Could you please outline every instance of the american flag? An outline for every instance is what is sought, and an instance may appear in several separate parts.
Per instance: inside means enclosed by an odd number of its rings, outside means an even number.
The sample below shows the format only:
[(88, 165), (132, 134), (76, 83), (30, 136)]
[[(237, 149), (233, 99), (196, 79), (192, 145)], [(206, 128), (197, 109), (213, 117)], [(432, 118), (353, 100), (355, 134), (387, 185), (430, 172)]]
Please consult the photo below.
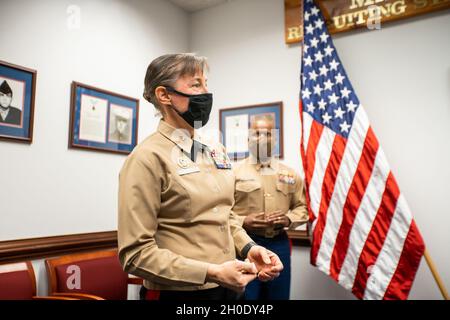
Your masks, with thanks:
[(408, 295), (425, 248), (424, 243), (407, 204), (390, 169), (389, 165), (369, 122), (366, 114), (349, 80), (329, 34), (321, 12), (312, 0), (304, 0), (304, 32), (301, 83), (300, 114), (302, 126), (301, 151), (303, 163), (312, 234), (311, 263), (361, 299), (406, 299)]

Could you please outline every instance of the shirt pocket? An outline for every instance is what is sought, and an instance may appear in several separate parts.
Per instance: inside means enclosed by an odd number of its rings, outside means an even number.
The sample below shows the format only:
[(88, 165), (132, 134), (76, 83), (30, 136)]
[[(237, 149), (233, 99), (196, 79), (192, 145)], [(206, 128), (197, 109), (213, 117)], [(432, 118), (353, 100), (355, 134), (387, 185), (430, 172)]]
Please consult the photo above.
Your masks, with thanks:
[(286, 184), (288, 183), (277, 182), (276, 186), (277, 194), (277, 206), (279, 210), (286, 212), (290, 209), (290, 201), (291, 197), (295, 190), (294, 190), (292, 185)]
[(260, 182), (253, 180), (237, 180), (236, 183), (235, 198), (236, 196), (236, 205), (249, 212), (252, 213), (253, 211), (262, 210), (262, 198), (261, 194), (262, 190)]

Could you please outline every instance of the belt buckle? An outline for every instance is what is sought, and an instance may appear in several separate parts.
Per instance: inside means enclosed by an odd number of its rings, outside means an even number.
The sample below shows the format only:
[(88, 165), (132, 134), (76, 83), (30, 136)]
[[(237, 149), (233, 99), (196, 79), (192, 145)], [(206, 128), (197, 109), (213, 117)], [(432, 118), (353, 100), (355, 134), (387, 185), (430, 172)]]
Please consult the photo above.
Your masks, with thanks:
[(265, 233), (265, 237), (268, 238), (272, 238), (276, 235), (275, 234), (274, 230), (269, 230), (271, 231), (266, 231)]

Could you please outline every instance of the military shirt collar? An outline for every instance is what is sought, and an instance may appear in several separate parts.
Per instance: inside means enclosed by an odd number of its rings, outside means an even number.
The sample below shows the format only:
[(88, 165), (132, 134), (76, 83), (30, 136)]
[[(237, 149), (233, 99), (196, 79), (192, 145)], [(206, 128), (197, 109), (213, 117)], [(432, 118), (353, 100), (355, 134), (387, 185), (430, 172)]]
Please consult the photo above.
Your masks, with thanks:
[(192, 140), (189, 133), (186, 129), (178, 129), (173, 127), (163, 120), (161, 120), (158, 126), (158, 131), (164, 136), (168, 139), (176, 144), (179, 148), (188, 153), (192, 152), (191, 151), (192, 145), (194, 140), (202, 144), (207, 146), (212, 150), (212, 144), (208, 140), (201, 136), (197, 130), (194, 130), (194, 136)]
[(253, 165), (257, 171), (260, 171), (261, 168), (269, 168), (273, 169), (277, 168), (276, 163), (277, 159), (276, 159), (273, 157), (271, 157), (269, 161), (264, 163), (262, 163), (255, 158), (251, 153), (247, 159), (246, 158), (247, 163)]

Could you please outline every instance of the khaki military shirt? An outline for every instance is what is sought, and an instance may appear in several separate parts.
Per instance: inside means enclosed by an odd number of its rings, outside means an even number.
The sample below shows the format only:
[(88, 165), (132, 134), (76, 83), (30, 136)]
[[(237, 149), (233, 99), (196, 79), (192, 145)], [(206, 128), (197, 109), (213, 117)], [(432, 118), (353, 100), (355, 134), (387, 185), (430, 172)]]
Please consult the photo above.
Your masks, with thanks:
[(225, 151), (222, 145), (209, 143), (196, 134), (193, 138), (209, 148), (198, 155), (194, 164), (189, 155), (193, 141), (184, 131), (175, 129), (162, 120), (157, 131), (137, 146), (127, 159), (119, 175), (119, 210), (118, 233), (119, 257), (125, 271), (143, 278), (145, 287), (157, 290), (195, 290), (216, 287), (216, 283), (205, 283), (207, 269), (210, 263), (220, 264), (226, 261), (233, 260), (251, 240), (231, 210), (234, 200), (234, 175), (231, 168), (219, 169), (226, 162), (224, 157)]
[[(249, 215), (247, 214), (265, 212), (266, 215), (278, 210), (285, 213), (291, 222), (290, 228), (295, 228), (308, 221), (308, 216), (303, 181), (297, 173), (289, 167), (274, 159), (271, 162), (264, 166), (257, 162), (251, 156), (242, 162), (234, 169), (236, 178), (235, 181), (235, 204), (232, 210), (238, 215), (242, 226), (245, 216)], [(282, 231), (282, 227), (275, 229), (275, 225), (264, 230), (260, 230), (261, 235), (270, 238)]]

